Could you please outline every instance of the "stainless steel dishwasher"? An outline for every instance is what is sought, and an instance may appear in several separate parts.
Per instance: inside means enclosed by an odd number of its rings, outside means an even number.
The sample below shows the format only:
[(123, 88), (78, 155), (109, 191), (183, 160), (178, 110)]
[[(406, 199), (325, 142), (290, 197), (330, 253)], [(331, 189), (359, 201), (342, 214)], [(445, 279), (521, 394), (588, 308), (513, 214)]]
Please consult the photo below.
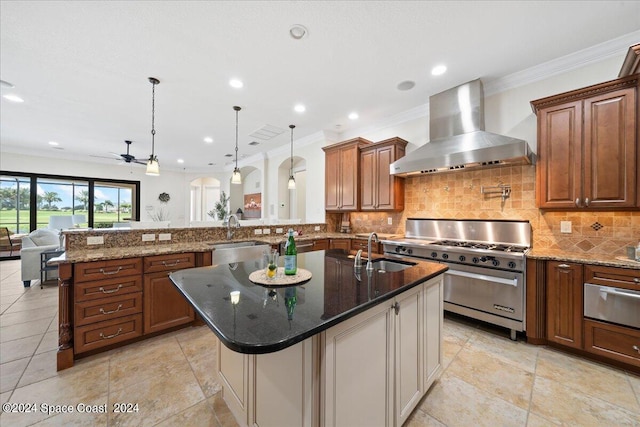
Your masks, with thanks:
[(635, 328), (640, 328), (640, 291), (626, 289), (607, 286), (603, 286), (589, 283), (584, 283), (584, 317)]

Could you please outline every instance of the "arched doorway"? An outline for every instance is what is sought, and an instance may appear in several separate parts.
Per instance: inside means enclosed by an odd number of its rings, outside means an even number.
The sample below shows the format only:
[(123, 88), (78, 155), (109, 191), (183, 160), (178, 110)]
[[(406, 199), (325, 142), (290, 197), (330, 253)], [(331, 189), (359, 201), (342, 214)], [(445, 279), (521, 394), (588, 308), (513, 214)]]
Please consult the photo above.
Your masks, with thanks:
[(299, 220), (305, 223), (306, 213), (306, 161), (303, 157), (293, 156), (293, 175), (296, 182), (296, 190), (288, 190), (288, 184), (291, 164), (289, 157), (279, 165), (278, 172), (278, 220)]

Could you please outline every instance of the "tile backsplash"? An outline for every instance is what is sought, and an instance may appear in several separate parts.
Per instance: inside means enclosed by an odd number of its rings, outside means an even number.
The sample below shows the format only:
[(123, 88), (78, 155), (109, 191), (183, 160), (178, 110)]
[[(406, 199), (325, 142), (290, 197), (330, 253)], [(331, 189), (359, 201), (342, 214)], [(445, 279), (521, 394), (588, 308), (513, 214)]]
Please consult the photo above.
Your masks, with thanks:
[[(354, 232), (377, 231), (387, 233), (403, 233), (405, 220), (409, 218), (507, 219), (522, 219), (530, 221), (533, 231), (533, 247), (539, 249), (556, 249), (581, 253), (626, 255), (626, 246), (636, 246), (640, 238), (640, 211), (548, 212), (537, 209), (535, 202), (535, 166), (525, 165), (466, 171), (445, 174), (423, 175), (407, 178), (405, 184), (405, 210), (400, 213), (370, 213), (360, 212), (351, 214), (351, 225)], [(512, 192), (504, 201), (499, 193), (481, 194), (483, 185), (486, 191), (498, 191), (500, 185), (510, 186)], [(560, 233), (560, 221), (571, 221), (571, 234)], [(392, 225), (388, 225), (388, 217), (392, 217)]]

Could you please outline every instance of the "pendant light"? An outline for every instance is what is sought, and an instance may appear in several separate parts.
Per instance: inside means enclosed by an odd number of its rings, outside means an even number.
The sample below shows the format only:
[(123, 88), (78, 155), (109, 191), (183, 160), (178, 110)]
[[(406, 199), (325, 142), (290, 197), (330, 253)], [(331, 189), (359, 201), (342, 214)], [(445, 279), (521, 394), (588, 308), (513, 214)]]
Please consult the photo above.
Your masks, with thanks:
[(154, 128), (155, 120), (155, 86), (161, 82), (153, 77), (149, 77), (148, 79), (151, 84), (152, 82), (152, 124), (151, 128), (152, 144), (152, 152), (148, 160), (147, 164), (146, 175), (153, 176), (159, 176), (159, 165), (157, 157), (154, 150), (155, 148), (155, 126)]
[(240, 171), (238, 167), (238, 113), (242, 108), (238, 106), (234, 106), (233, 108), (236, 112), (236, 134), (235, 157), (235, 167), (232, 176), (231, 180), (231, 184), (242, 184), (242, 179)]
[(295, 179), (293, 175), (293, 130), (295, 127), (295, 125), (289, 125), (289, 126), (291, 130), (291, 145), (290, 166), (290, 174), (288, 182), (288, 189), (291, 190), (295, 190), (296, 186)]

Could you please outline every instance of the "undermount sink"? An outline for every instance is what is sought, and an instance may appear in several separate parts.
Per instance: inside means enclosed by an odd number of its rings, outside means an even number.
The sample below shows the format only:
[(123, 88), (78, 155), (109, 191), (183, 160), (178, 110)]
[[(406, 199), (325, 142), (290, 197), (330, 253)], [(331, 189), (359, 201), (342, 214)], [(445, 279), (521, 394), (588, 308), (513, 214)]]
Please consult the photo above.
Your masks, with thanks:
[(416, 265), (415, 263), (406, 262), (394, 261), (387, 259), (376, 259), (372, 261), (373, 268), (379, 272), (396, 272), (401, 271)]
[(270, 250), (270, 246), (267, 242), (253, 241), (241, 241), (237, 242), (231, 242), (209, 243), (213, 247), (212, 256), (212, 265), (227, 264), (255, 260), (262, 258), (264, 252)]

